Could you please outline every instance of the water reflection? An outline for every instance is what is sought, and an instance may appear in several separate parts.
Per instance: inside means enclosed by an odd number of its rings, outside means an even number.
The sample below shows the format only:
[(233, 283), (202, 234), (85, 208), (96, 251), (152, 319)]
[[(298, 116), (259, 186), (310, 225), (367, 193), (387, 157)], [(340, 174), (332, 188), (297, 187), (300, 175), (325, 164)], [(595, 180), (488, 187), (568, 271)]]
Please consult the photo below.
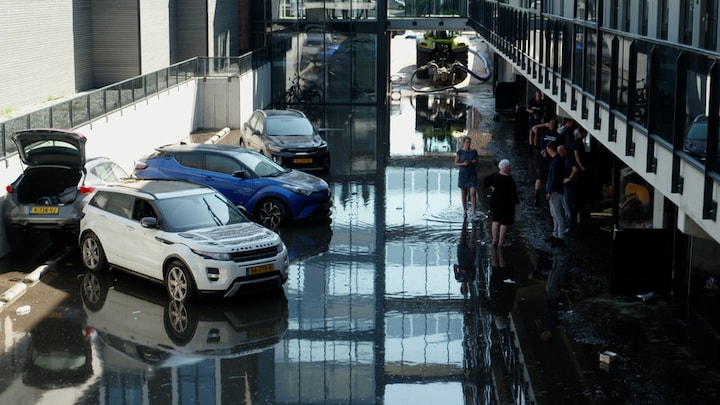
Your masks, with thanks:
[[(477, 258), (475, 238), (476, 225), (474, 223), (469, 226), (467, 216), (464, 217), (461, 234), (457, 250), (457, 264), (453, 266), (455, 280), (460, 283), (460, 291), (463, 296), (467, 297), (469, 290), (469, 285), (475, 281), (477, 270), (476, 260)], [(470, 226), (470, 231), (467, 230)]]
[[(28, 319), (11, 319), (10, 314), (3, 318), (3, 342), (4, 356), (0, 357), (5, 371), (1, 379), (0, 404), (28, 404), (51, 403), (59, 401), (66, 403), (79, 402), (98, 379), (102, 372), (93, 329), (87, 326), (85, 317), (81, 309), (70, 306), (59, 306), (52, 309), (30, 329), (28, 334), (23, 333), (23, 326)], [(16, 375), (18, 367), (21, 373)]]
[(30, 386), (43, 389), (53, 389), (67, 387), (81, 384), (87, 381), (93, 373), (91, 335), (91, 329), (86, 328), (84, 316), (78, 311), (68, 308), (57, 308), (50, 312), (49, 316), (41, 320), (31, 331), (23, 378), (23, 382)]
[(285, 227), (277, 231), (279, 233), (288, 250), (288, 259), (292, 263), (312, 257), (326, 252), (332, 239), (332, 230), (329, 221), (324, 221), (310, 226), (299, 226)]
[[(446, 155), (452, 158), (453, 154), (458, 148), (458, 139), (467, 133), (467, 115), (469, 108), (462, 98), (455, 94), (447, 93), (431, 93), (427, 94), (417, 94), (400, 99), (400, 103), (406, 113), (396, 118), (394, 116), (391, 125), (394, 139), (391, 143), (391, 155), (398, 156), (425, 156)], [(414, 110), (414, 126), (410, 128), (407, 113)]]
[(498, 331), (503, 331), (508, 328), (510, 312), (512, 309), (515, 297), (517, 291), (515, 277), (513, 269), (509, 264), (505, 257), (505, 252), (506, 248), (493, 246), (491, 252), (491, 263), (489, 289), (489, 298), (487, 306), (489, 312), (492, 316), (494, 324)]
[(185, 304), (167, 299), (161, 287), (124, 274), (109, 272), (105, 273), (85, 273), (82, 282), (82, 300), (88, 324), (96, 330), (102, 353), (104, 376), (100, 385), (92, 395), (95, 400), (107, 401), (120, 391), (127, 402), (166, 402), (175, 397), (180, 398), (180, 403), (201, 402), (213, 403), (220, 397), (229, 403), (241, 398), (266, 401), (274, 386), (272, 368), (264, 365), (272, 363), (273, 349), (288, 329), (288, 313), (287, 300), (284, 294), (266, 297), (253, 296), (221, 303), (207, 302)]

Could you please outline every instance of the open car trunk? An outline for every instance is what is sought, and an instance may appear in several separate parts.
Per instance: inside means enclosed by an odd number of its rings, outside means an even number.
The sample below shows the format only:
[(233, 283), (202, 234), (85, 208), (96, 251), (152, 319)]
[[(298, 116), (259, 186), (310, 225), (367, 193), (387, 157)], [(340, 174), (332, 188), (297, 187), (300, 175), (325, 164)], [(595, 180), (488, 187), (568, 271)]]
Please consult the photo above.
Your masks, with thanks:
[(19, 184), (15, 186), (17, 190), (18, 202), (25, 204), (56, 205), (60, 204), (71, 203), (76, 199), (78, 191), (78, 184), (82, 176), (82, 172), (76, 169), (58, 166), (51, 167), (28, 168), (22, 177)]

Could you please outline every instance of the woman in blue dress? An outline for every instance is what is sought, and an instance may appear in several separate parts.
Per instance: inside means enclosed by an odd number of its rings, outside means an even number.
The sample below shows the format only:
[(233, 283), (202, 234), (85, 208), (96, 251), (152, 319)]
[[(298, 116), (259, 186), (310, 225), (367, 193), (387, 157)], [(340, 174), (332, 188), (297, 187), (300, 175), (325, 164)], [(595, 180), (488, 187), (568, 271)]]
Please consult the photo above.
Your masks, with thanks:
[(462, 148), (457, 151), (455, 158), (455, 166), (459, 168), (458, 186), (461, 190), (461, 196), (464, 215), (467, 216), (467, 207), (468, 193), (471, 201), (471, 212), (474, 216), (476, 212), (476, 197), (477, 177), (476, 164), (478, 160), (478, 155), (477, 150), (471, 147), (471, 138), (465, 135), (462, 139)]

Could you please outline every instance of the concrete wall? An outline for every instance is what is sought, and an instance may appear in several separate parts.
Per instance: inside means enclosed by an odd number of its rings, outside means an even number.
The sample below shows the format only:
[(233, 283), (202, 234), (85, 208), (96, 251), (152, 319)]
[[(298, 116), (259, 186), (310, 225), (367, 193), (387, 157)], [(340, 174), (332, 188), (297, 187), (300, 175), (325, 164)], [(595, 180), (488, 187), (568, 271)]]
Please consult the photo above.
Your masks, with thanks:
[[(254, 109), (262, 108), (269, 104), (270, 88), (269, 68), (262, 68), (241, 76), (200, 78), (168, 89), (76, 129), (87, 137), (86, 150), (87, 157), (106, 156), (116, 161), (131, 174), (136, 159), (152, 152), (155, 147), (188, 139), (189, 135), (198, 129), (223, 128), (237, 129), (247, 120)], [(21, 174), (23, 168), (16, 154), (1, 162), (0, 184), (8, 185)], [(0, 226), (0, 258), (10, 252), (5, 236), (4, 226)]]
[(56, 0), (52, 1), (30, 0), (21, 2), (3, 1), (0, 6), (0, 55), (0, 72), (2, 72), (2, 90), (0, 94), (0, 115), (16, 113), (26, 106), (45, 102), (72, 94), (76, 89), (76, 84), (91, 84), (92, 72), (86, 69), (76, 69), (75, 62), (87, 63), (90, 56), (88, 47), (91, 43), (90, 38), (75, 31), (89, 25), (90, 11), (90, 2), (86, 0)]

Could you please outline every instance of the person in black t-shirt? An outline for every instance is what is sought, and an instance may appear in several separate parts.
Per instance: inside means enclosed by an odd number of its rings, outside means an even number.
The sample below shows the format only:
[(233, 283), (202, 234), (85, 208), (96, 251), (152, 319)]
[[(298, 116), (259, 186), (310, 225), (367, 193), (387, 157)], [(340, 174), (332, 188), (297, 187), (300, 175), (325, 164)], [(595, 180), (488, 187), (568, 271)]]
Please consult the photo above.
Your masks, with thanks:
[(514, 224), (515, 216), (515, 212), (520, 203), (515, 182), (511, 174), (511, 163), (506, 159), (502, 159), (498, 165), (498, 172), (485, 178), (484, 185), (491, 193), (490, 208), (492, 220), (492, 244), (500, 247), (510, 245), (506, 240), (506, 236), (509, 226)]

